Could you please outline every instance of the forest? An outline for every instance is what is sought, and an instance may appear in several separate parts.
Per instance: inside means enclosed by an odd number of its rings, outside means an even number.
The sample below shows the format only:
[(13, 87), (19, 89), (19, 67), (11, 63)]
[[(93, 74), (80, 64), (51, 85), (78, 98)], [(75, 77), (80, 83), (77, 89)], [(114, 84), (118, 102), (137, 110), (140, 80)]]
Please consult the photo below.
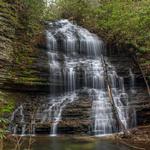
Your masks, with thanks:
[(0, 0), (0, 150), (77, 150), (81, 148), (84, 150), (108, 149), (113, 150), (126, 149), (142, 149), (148, 150), (150, 145), (150, 41), (150, 0), (12, 0)]

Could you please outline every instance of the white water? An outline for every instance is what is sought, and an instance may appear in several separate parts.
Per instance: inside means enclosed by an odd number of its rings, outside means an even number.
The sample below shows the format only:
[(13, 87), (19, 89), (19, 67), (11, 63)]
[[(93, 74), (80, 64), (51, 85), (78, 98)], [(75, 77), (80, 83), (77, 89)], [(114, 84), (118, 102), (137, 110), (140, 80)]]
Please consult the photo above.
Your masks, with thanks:
[(136, 93), (135, 88), (135, 75), (133, 73), (131, 68), (129, 69), (130, 81), (130, 90), (132, 94), (135, 94)]
[(64, 95), (59, 96), (55, 96), (49, 97), (49, 101), (50, 101), (47, 107), (47, 109), (45, 109), (42, 115), (42, 119), (41, 123), (43, 123), (51, 121), (52, 123), (51, 134), (50, 132), (51, 136), (56, 136), (57, 134), (57, 128), (58, 124), (61, 119), (61, 115), (63, 110), (67, 105), (71, 103), (78, 98), (77, 97), (77, 96), (75, 92), (70, 92)]
[[(63, 64), (60, 68), (60, 63), (56, 57), (51, 59), (50, 60), (50, 68), (54, 73), (59, 70), (59, 74), (61, 79), (66, 93), (75, 91), (84, 87), (88, 89), (89, 96), (93, 99), (92, 113), (93, 127), (93, 131), (92, 131), (95, 135), (104, 134), (108, 134), (122, 130), (115, 124), (117, 124), (109, 97), (106, 88), (104, 68), (103, 67), (104, 65), (102, 60), (103, 56), (102, 56), (105, 51), (104, 45), (103, 41), (99, 39), (96, 35), (91, 33), (87, 30), (78, 26), (74, 25), (67, 20), (61, 20), (54, 23), (49, 23), (50, 30), (47, 30), (48, 45), (49, 45), (51, 42), (51, 46), (48, 46), (49, 51), (48, 53), (52, 55), (52, 53), (62, 53), (61, 57), (63, 57)], [(109, 81), (111, 84), (112, 91), (112, 95), (114, 100), (115, 107), (117, 108), (119, 118), (126, 129), (129, 125), (129, 117), (128, 96), (125, 90), (124, 81), (123, 77), (119, 77), (116, 72), (114, 67), (112, 66), (106, 60), (107, 64)], [(49, 109), (51, 113), (53, 107), (57, 107), (54, 114), (58, 114), (54, 116), (51, 134), (57, 134), (57, 128), (56, 130), (58, 124), (61, 119), (61, 114), (66, 104), (61, 107), (59, 106), (64, 100), (65, 95), (61, 97), (60, 102), (55, 102)], [(74, 96), (67, 99), (73, 101)], [(81, 81), (79, 78), (80, 74), (82, 77)]]
[[(20, 118), (19, 122), (21, 125), (21, 136), (24, 136), (26, 131), (25, 118), (24, 114), (24, 110), (23, 105), (21, 105), (17, 108), (16, 108), (11, 117), (11, 122), (14, 122), (16, 117), (19, 117)], [(19, 132), (17, 132), (18, 126), (18, 124), (17, 124), (13, 126), (12, 129), (11, 128), (13, 134), (15, 135)]]

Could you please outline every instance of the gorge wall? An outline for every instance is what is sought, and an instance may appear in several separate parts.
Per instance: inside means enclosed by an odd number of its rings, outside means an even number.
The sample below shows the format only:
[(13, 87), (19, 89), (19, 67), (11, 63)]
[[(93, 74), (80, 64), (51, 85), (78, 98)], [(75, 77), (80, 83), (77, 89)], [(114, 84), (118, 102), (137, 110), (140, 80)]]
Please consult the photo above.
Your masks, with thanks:
[[(43, 50), (39, 48), (41, 44), (38, 45), (37, 43), (41, 43), (43, 39), (42, 34), (42, 29), (41, 27), (41, 31), (37, 31), (38, 33), (32, 36), (28, 35), (29, 30), (26, 26), (25, 21), (26, 18), (24, 10), (26, 9), (24, 5), (20, 1), (16, 0), (14, 1), (4, 0), (0, 2), (0, 23), (1, 27), (0, 32), (0, 73), (1, 71), (0, 80), (0, 85), (2, 89), (8, 89), (24, 91), (36, 91), (40, 89), (42, 91), (41, 87), (47, 87), (48, 74), (48, 70), (47, 61), (48, 60), (47, 56)], [(43, 26), (41, 25), (39, 24), (39, 26)], [(34, 29), (34, 24), (33, 27)]]
[[(44, 103), (48, 102), (49, 94), (49, 86), (54, 83), (49, 80), (49, 74), (48, 57), (47, 52), (48, 50), (46, 42), (46, 37), (45, 33), (40, 33), (30, 40), (26, 34), (26, 31), (21, 23), (23, 22), (18, 18), (22, 17), (21, 11), (23, 6), (20, 5), (18, 0), (13, 1), (6, 0), (0, 1), (0, 26), (1, 24), (0, 33), (0, 88), (3, 90), (9, 90), (7, 98), (9, 102), (10, 97), (12, 97), (16, 100), (16, 108), (22, 104), (24, 107), (24, 113), (27, 124), (31, 123), (31, 118), (35, 115), (34, 111), (37, 111), (37, 108)], [(149, 99), (141, 73), (138, 67), (134, 61), (133, 62), (132, 56), (129, 51), (115, 49), (110, 51), (108, 49), (107, 54), (110, 62), (115, 66), (117, 74), (123, 77), (125, 82), (125, 88), (129, 96), (130, 100), (132, 100), (131, 105), (135, 106), (137, 111), (137, 121), (138, 125), (149, 124), (150, 116), (150, 104)], [(85, 92), (80, 98), (69, 105), (66, 108), (62, 113), (62, 119), (58, 125), (58, 133), (84, 133), (88, 134), (90, 130), (89, 128), (90, 122), (88, 118), (90, 118), (91, 112), (92, 102), (88, 98)], [(36, 126), (34, 122), (35, 133), (49, 133), (53, 122), (48, 122), (44, 124), (41, 124), (40, 119), (40, 112), (38, 117), (36, 121)], [(131, 84), (131, 76), (134, 75), (134, 87), (130, 90)], [(132, 68), (132, 74), (128, 68)], [(31, 93), (22, 93), (27, 91)], [(16, 92), (20, 90), (20, 93)], [(21, 129), (18, 130), (21, 132)]]
[[(91, 99), (87, 95), (87, 91), (81, 90), (79, 93), (80, 97), (74, 101), (74, 93), (59, 97), (59, 93), (70, 90), (73, 91), (75, 87), (74, 86), (74, 81), (72, 72), (72, 68), (68, 68), (67, 81), (65, 85), (64, 81), (66, 80), (61, 80), (59, 71), (58, 66), (58, 62), (62, 66), (61, 71), (63, 68), (69, 61), (65, 62), (63, 54), (66, 50), (64, 47), (63, 43), (61, 44), (64, 35), (69, 36), (62, 30), (62, 33), (56, 32), (56, 37), (60, 38), (60, 42), (58, 39), (59, 47), (60, 52), (59, 56), (53, 52), (48, 51), (50, 46), (54, 50), (56, 47), (56, 42), (51, 32), (55, 31), (55, 28), (50, 30), (52, 31), (47, 33), (50, 24), (52, 23), (47, 22), (45, 36), (47, 40), (43, 40), (39, 43), (39, 47), (42, 48), (49, 57), (49, 62), (47, 59), (47, 64), (50, 63), (50, 71), (51, 71), (48, 83), (50, 87), (48, 88), (49, 92), (43, 95), (36, 93), (30, 93), (30, 95), (22, 94), (22, 96), (16, 96), (16, 99), (18, 99), (18, 108), (14, 111), (12, 119), (13, 125), (12, 123), (11, 129), (14, 134), (17, 133), (24, 134), (29, 132), (33, 134), (38, 133), (44, 133), (49, 134), (51, 133), (55, 123), (50, 118), (55, 116), (56, 114), (57, 133), (66, 134), (66, 133), (91, 134), (92, 130), (91, 113), (92, 103)], [(122, 84), (125, 84), (125, 90), (128, 95), (129, 107), (134, 107), (137, 111), (137, 124), (142, 125), (148, 123), (149, 113), (149, 99), (141, 73), (136, 63), (133, 59), (131, 53), (122, 49), (111, 49), (111, 52), (109, 49), (104, 53), (108, 56), (108, 61), (115, 66), (115, 70), (120, 77), (122, 77)], [(76, 73), (80, 82), (75, 86), (80, 89), (84, 83), (84, 79), (82, 74), (82, 70)], [(64, 24), (68, 24), (70, 31), (71, 25), (74, 29), (74, 26), (67, 22), (69, 21), (64, 21)], [(31, 124), (32, 128), (31, 131), (24, 129)], [(76, 61), (72, 62), (72, 66), (66, 66), (69, 67), (74, 67), (74, 65), (77, 65)], [(82, 60), (81, 67), (85, 65), (86, 60)], [(58, 95), (58, 97), (54, 97), (54, 103), (53, 101), (53, 97), (50, 96), (54, 94)], [(18, 97), (23, 97), (24, 101), (19, 101)], [(74, 49), (72, 49), (72, 54), (76, 56)], [(71, 99), (70, 105), (66, 100)], [(59, 21), (55, 23), (57, 29), (57, 23), (59, 27)], [(61, 119), (57, 121), (57, 114), (60, 119), (61, 114)], [(83, 49), (83, 53), (80, 54), (84, 56), (85, 51)], [(20, 125), (19, 120), (24, 120)], [(63, 20), (62, 23), (62, 29), (66, 29), (63, 26)], [(87, 31), (81, 28), (81, 32), (82, 30), (86, 33)], [(88, 82), (89, 86), (92, 86), (89, 80)], [(73, 36), (78, 33), (73, 32)], [(130, 115), (135, 115), (132, 111)], [(86, 67), (82, 68), (85, 72)], [(54, 116), (50, 115), (52, 112)], [(60, 28), (61, 26), (61, 20), (60, 22)], [(95, 52), (91, 52), (91, 55)], [(65, 75), (61, 78), (65, 78)], [(17, 120), (14, 118), (17, 116)], [(72, 33), (73, 28), (70, 32)], [(73, 48), (71, 44), (70, 47)], [(70, 58), (73, 56), (71, 54)], [(52, 109), (54, 105), (54, 110)], [(81, 74), (81, 77), (78, 76)]]
[(1, 24), (0, 33), (0, 70), (1, 74), (0, 76), (1, 86), (7, 80), (11, 78), (10, 69), (12, 61), (13, 45), (14, 40), (15, 36), (15, 23), (17, 22), (13, 21), (16, 19), (15, 9), (16, 8), (10, 5), (12, 4), (9, 4), (3, 1), (1, 1), (0, 4), (0, 26)]

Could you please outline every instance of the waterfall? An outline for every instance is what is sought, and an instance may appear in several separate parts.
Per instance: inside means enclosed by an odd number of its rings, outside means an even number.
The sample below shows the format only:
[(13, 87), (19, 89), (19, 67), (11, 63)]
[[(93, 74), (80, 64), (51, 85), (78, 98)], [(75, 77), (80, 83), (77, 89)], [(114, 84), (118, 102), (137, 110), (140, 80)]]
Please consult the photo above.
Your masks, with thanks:
[(130, 89), (131, 93), (134, 93), (132, 94), (136, 93), (135, 88), (135, 75), (133, 73), (131, 68), (129, 69), (130, 83)]
[(55, 96), (49, 97), (49, 101), (48, 108), (44, 110), (42, 117), (41, 123), (47, 122), (48, 121), (52, 121), (51, 135), (52, 136), (56, 136), (57, 134), (57, 126), (59, 122), (61, 119), (61, 115), (63, 110), (66, 106), (74, 101), (77, 97), (76, 93), (74, 92), (69, 92), (69, 93), (59, 96)]
[[(40, 118), (42, 124), (49, 123), (51, 128), (50, 131), (50, 135), (53, 136), (57, 135), (59, 132), (59, 126), (61, 122), (62, 118), (62, 114), (65, 108), (70, 104), (74, 102), (79, 99), (82, 89), (86, 89), (88, 96), (92, 102), (91, 118), (88, 119), (91, 120), (91, 125), (92, 129), (91, 133), (95, 135), (102, 135), (109, 134), (122, 131), (118, 124), (113, 107), (115, 107), (117, 111), (119, 119), (123, 125), (126, 129), (133, 126), (136, 114), (133, 108), (129, 107), (128, 99), (128, 95), (125, 88), (124, 82), (124, 78), (118, 75), (115, 69), (103, 54), (105, 54), (105, 44), (99, 37), (85, 29), (79, 26), (75, 25), (67, 20), (58, 20), (60, 21), (52, 22), (48, 23), (48, 27), (45, 32), (47, 40), (47, 53), (49, 60), (49, 75), (50, 95), (48, 99), (48, 104), (42, 105), (37, 114), (37, 118)], [(105, 59), (107, 65), (107, 69), (108, 81), (111, 86), (112, 95), (114, 102), (114, 106), (112, 106), (107, 88), (106, 75), (103, 59)], [(24, 122), (22, 107), (19, 108), (13, 113), (12, 120), (14, 120), (15, 115), (20, 109), (20, 114), (22, 117), (21, 122)], [(25, 132), (25, 126), (22, 126), (22, 131), (24, 135)], [(15, 125), (14, 132), (17, 132), (17, 128)], [(33, 131), (35, 134), (35, 125)], [(135, 113), (133, 114), (131, 118), (131, 113)], [(33, 125), (36, 123), (34, 121)]]
[[(49, 24), (49, 28), (47, 32), (49, 54), (55, 53), (56, 54), (60, 53), (63, 58), (62, 65), (60, 59), (51, 57), (50, 62), (54, 62), (50, 66), (50, 70), (53, 70), (50, 76), (51, 80), (53, 77), (53, 72), (56, 76), (58, 70), (63, 84), (64, 90), (63, 96), (58, 100), (60, 98), (55, 98), (59, 101), (51, 103), (53, 104), (50, 107), (50, 112), (55, 111), (51, 118), (53, 122), (51, 134), (56, 134), (57, 126), (61, 118), (61, 114), (65, 106), (69, 103), (74, 101), (76, 94), (68, 97), (68, 93), (77, 93), (78, 89), (87, 88), (89, 96), (93, 101), (92, 111), (92, 115), (93, 128), (92, 132), (96, 135), (107, 134), (123, 130), (117, 127), (117, 122), (115, 118), (113, 110), (106, 87), (104, 68), (102, 59), (105, 52), (104, 44), (102, 40), (94, 34), (83, 28), (73, 24), (67, 20), (61, 20), (56, 22)], [(125, 90), (124, 81), (123, 77), (119, 77), (116, 72), (114, 67), (107, 61), (109, 82), (111, 83), (112, 93), (113, 98), (115, 106), (117, 110), (119, 118), (122, 123), (126, 129), (129, 127), (129, 115), (128, 96)], [(78, 78), (82, 75), (82, 79)]]
[(16, 108), (11, 117), (11, 122), (14, 122), (17, 116), (18, 118), (19, 116), (19, 122), (18, 124), (15, 124), (12, 128), (13, 129), (11, 129), (13, 134), (15, 135), (19, 132), (17, 131), (19, 127), (18, 126), (18, 125), (20, 122), (20, 127), (21, 129), (20, 130), (21, 136), (24, 136), (26, 131), (26, 127), (25, 118), (23, 105), (20, 105), (20, 106)]

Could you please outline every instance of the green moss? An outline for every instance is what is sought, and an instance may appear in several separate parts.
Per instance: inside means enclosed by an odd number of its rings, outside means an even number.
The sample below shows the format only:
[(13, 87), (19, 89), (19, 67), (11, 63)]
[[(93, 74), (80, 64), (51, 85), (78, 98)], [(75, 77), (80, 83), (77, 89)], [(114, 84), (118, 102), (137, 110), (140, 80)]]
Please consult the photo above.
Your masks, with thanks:
[(147, 47), (140, 47), (138, 50), (139, 52), (143, 54), (147, 52), (150, 52), (150, 49)]
[(5, 17), (6, 18), (14, 24), (17, 24), (18, 20), (17, 22), (17, 12), (16, 14), (15, 9), (13, 5), (8, 4), (5, 2), (1, 2), (0, 5), (0, 10), (1, 14), (0, 15), (1, 17)]
[(147, 65), (150, 65), (150, 60), (145, 60), (145, 62), (141, 64), (144, 66)]
[(6, 133), (8, 127), (8, 123), (9, 121), (3, 117), (5, 113), (6, 114), (10, 113), (12, 112), (14, 108), (14, 103), (15, 105), (14, 101), (16, 101), (11, 97), (8, 96), (7, 93), (1, 92), (0, 90), (0, 139), (3, 139), (5, 137), (5, 133)]
[(12, 111), (14, 107), (14, 99), (13, 99), (9, 97), (9, 100), (8, 97), (7, 93), (0, 92), (0, 115), (4, 115), (2, 114), (7, 113), (13, 112)]

